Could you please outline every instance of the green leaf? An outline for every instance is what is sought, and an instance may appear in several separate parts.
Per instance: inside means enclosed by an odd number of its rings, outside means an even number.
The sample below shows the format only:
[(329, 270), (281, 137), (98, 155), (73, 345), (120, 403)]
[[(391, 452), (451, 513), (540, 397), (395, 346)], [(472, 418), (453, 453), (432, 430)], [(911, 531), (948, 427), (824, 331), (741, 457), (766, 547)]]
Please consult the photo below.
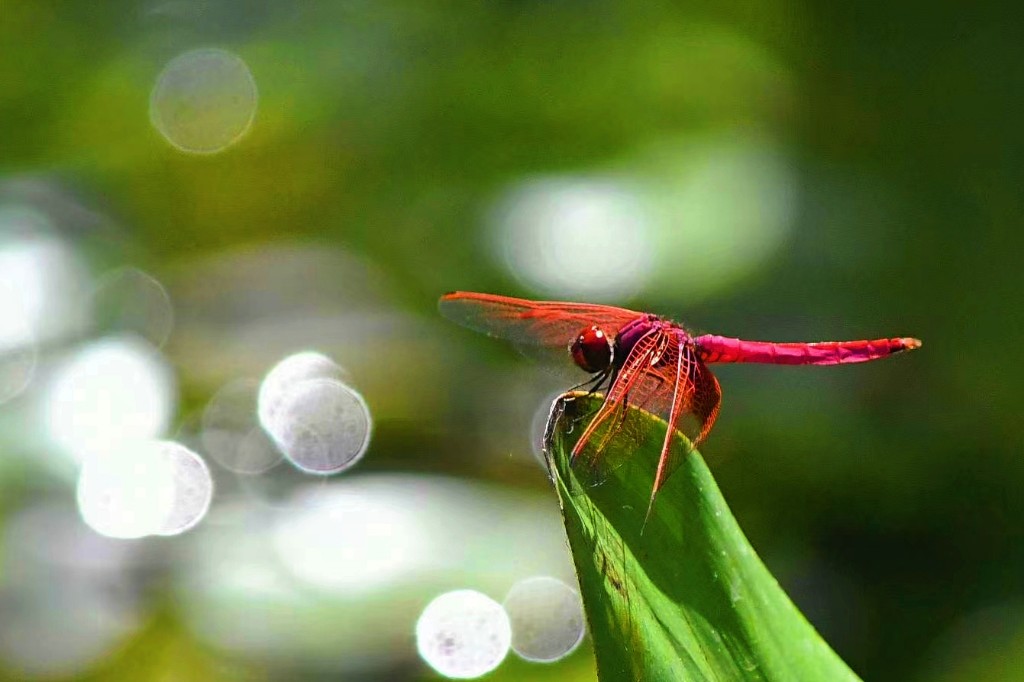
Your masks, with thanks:
[(600, 457), (627, 462), (611, 472), (599, 486), (584, 485), (569, 464), (569, 454), (587, 421), (600, 405), (601, 397), (570, 393), (554, 403), (545, 439), (547, 454), (575, 564), (602, 681), (803, 680), (838, 682), (858, 679), (799, 612), (757, 556), (734, 519), (700, 454), (677, 431), (672, 447), (689, 451), (660, 493), (645, 528), (643, 523), (666, 423), (641, 409), (629, 408), (622, 431), (608, 442)]

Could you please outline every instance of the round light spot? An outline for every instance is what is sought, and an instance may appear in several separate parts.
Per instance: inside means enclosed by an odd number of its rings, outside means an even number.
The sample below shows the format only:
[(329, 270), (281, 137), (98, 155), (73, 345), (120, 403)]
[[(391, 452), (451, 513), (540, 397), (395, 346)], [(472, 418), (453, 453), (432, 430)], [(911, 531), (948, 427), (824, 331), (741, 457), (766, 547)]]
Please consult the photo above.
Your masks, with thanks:
[(20, 347), (30, 338), (38, 342), (52, 340), (80, 331), (88, 315), (88, 306), (83, 305), (79, 293), (88, 286), (87, 274), (72, 249), (52, 233), (52, 226), (47, 216), (32, 208), (0, 205), (0, 350)]
[(108, 272), (99, 279), (92, 293), (92, 306), (98, 327), (106, 334), (118, 334), (131, 333), (147, 340), (155, 347), (161, 347), (169, 337), (173, 324), (173, 311), (169, 296), (162, 284), (150, 275), (134, 267), (125, 267)]
[(307, 485), (293, 498), (291, 507), (282, 511), (274, 531), (274, 546), (282, 562), (294, 575), (310, 585), (341, 594), (357, 594), (383, 590), (422, 570), (432, 548), (428, 529), (423, 525), (422, 516), (412, 505), (393, 499), (395, 495), (381, 494), (381, 488), (355, 482), (326, 490)]
[(199, 455), (180, 444), (170, 441), (163, 441), (161, 445), (162, 456), (169, 462), (172, 473), (174, 494), (170, 511), (164, 522), (157, 532), (162, 535), (177, 535), (194, 527), (206, 514), (209, 508), (213, 492), (213, 482), (208, 467)]
[(69, 303), (83, 287), (85, 277), (73, 253), (63, 242), (49, 234), (51, 230), (49, 219), (41, 213), (28, 207), (0, 205), (0, 404), (13, 399), (27, 388), (35, 375), (41, 341), (50, 341), (77, 329), (85, 315), (83, 306)]
[[(241, 475), (235, 480), (241, 492), (256, 506), (284, 513), (319, 505), (322, 497), (328, 497), (332, 488), (327, 477), (311, 482), (310, 474), (293, 466), (277, 466), (258, 475)], [(267, 440), (276, 449), (269, 436), (257, 428), (263, 439)], [(288, 461), (282, 457), (280, 461)]]
[(354, 465), (364, 454), (369, 444), (372, 426), (369, 410), (361, 395), (353, 389), (333, 379), (313, 379), (298, 384), (286, 394), (274, 423), (273, 438), (287, 458), (297, 467), (310, 473), (325, 474), (337, 473)]
[(240, 379), (225, 385), (210, 400), (204, 410), (201, 421), (201, 442), (205, 453), (221, 466), (232, 472), (249, 475), (263, 473), (282, 461), (282, 454), (257, 422), (256, 414), (258, 382), (253, 379)]
[(95, 531), (109, 537), (128, 539), (137, 538), (156, 533), (168, 522), (175, 500), (174, 467), (171, 460), (165, 456), (163, 444), (159, 441), (138, 441), (113, 447), (101, 454), (94, 454), (87, 459), (80, 470), (77, 489), (77, 502), (82, 519)]
[(238, 56), (226, 50), (217, 48), (204, 48), (183, 53), (169, 62), (158, 77), (150, 99), (150, 118), (153, 125), (170, 144), (182, 151), (207, 154), (219, 152), (239, 140), (249, 128), (255, 116), (258, 98), (256, 84), (246, 63)]
[(332, 360), (323, 354), (313, 351), (305, 351), (288, 356), (279, 362), (269, 371), (260, 384), (258, 398), (258, 413), (260, 424), (270, 433), (276, 432), (280, 426), (275, 422), (280, 411), (280, 406), (293, 388), (302, 382), (314, 379), (333, 379), (343, 382), (349, 381), (348, 373)]
[(546, 435), (555, 401), (565, 394), (565, 390), (559, 390), (550, 393), (538, 403), (531, 420), (530, 429), (532, 454), (537, 463), (547, 472), (548, 464), (544, 449), (544, 440)]
[(8, 348), (0, 348), (0, 404), (13, 399), (25, 390), (31, 382), (35, 372), (38, 360), (38, 349), (30, 333), (26, 331), (21, 343)]
[(582, 603), (577, 592), (561, 581), (554, 578), (541, 576), (520, 581), (511, 588), (503, 604), (511, 623), (512, 633), (512, 649), (521, 657), (527, 660), (539, 662), (551, 662), (561, 659), (573, 651), (582, 641), (585, 630)]
[(54, 245), (40, 240), (24, 241), (6, 244), (0, 246), (0, 350), (20, 347), (33, 339), (35, 328), (46, 313), (46, 267), (52, 264)]
[(450, 678), (467, 679), (479, 677), (495, 669), (505, 659), (511, 643), (511, 631), (509, 619), (502, 606), (482, 593), (472, 590), (457, 590), (437, 596), (421, 614), (416, 626), (417, 647), (421, 657), (437, 672)]
[(652, 267), (653, 284), (658, 292), (680, 301), (696, 301), (725, 289), (770, 263), (790, 236), (794, 224), (799, 195), (799, 181), (784, 148), (767, 138), (736, 133), (725, 137), (715, 137), (673, 145), (667, 142), (651, 155), (656, 161), (647, 160), (639, 162), (652, 178), (648, 186), (648, 197), (654, 220), (653, 240), (656, 245), (656, 257)]
[(46, 418), (50, 436), (57, 444), (79, 461), (93, 454), (101, 454), (123, 442), (151, 439), (162, 435), (168, 424), (175, 406), (175, 380), (170, 368), (157, 351), (140, 339), (133, 337), (111, 337), (94, 342), (82, 348), (57, 369), (45, 401)]
[(631, 187), (610, 178), (555, 177), (530, 180), (512, 189), (499, 202), (491, 217), (496, 250), (510, 272), (528, 286), (551, 296), (603, 300), (618, 299), (635, 293), (645, 285), (653, 256), (650, 238), (650, 220), (642, 202)]

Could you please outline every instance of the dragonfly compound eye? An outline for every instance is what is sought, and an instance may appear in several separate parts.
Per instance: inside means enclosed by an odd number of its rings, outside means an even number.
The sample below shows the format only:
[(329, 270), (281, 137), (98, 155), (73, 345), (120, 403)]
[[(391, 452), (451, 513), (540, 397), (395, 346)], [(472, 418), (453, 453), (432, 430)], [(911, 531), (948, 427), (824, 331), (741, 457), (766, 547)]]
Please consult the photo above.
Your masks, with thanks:
[(574, 361), (580, 368), (589, 373), (596, 373), (606, 370), (612, 363), (612, 343), (608, 336), (596, 325), (583, 329), (570, 346), (569, 351)]

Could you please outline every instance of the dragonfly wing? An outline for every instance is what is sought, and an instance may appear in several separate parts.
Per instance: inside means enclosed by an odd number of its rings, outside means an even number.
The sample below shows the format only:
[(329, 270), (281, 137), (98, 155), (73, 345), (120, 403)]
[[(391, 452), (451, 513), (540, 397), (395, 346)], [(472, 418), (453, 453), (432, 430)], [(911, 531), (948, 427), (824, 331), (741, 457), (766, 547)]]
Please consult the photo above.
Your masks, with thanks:
[(565, 349), (581, 330), (596, 324), (612, 337), (624, 325), (642, 315), (642, 313), (604, 305), (564, 302), (533, 301), (496, 295), (468, 292), (453, 292), (441, 297), (438, 309), (446, 318), (476, 331), (508, 340), (518, 345), (551, 346)]
[[(717, 417), (721, 400), (721, 391), (717, 379), (700, 357), (700, 349), (682, 345), (678, 351), (684, 355), (682, 368), (686, 370), (690, 389), (686, 394), (690, 398), (679, 418), (684, 420), (688, 412), (695, 418), (696, 425), (675, 420), (675, 429), (682, 431), (697, 447), (706, 439)], [(673, 389), (676, 373), (676, 361), (667, 355), (667, 362), (648, 370), (649, 378), (643, 383), (650, 388), (644, 392), (646, 400), (638, 405), (672, 423), (671, 415), (674, 393)]]
[(692, 399), (695, 393), (694, 369), (697, 361), (689, 346), (677, 336), (672, 339), (674, 346), (671, 355), (675, 357), (666, 358), (665, 367), (670, 368), (674, 365), (674, 370), (670, 369), (674, 374), (671, 404), (664, 441), (661, 450), (644, 523), (649, 518), (657, 494), (667, 478), (672, 474), (682, 458), (678, 448), (673, 451), (672, 445), (674, 429), (685, 409), (692, 405)]
[(615, 455), (605, 454), (605, 446), (610, 439), (619, 433), (626, 415), (627, 400), (631, 394), (647, 376), (646, 370), (664, 343), (664, 331), (653, 330), (639, 340), (634, 346), (609, 390), (601, 407), (591, 420), (573, 449), (572, 462), (583, 479), (593, 484), (600, 483), (607, 473), (621, 464), (629, 448), (616, 448)]
[(700, 446), (709, 434), (717, 418), (721, 403), (721, 390), (717, 379), (707, 366), (700, 359), (694, 358), (694, 363), (696, 368), (695, 381), (695, 390), (691, 410), (699, 423), (699, 430), (692, 441), (695, 448)]
[(648, 375), (643, 385), (648, 386), (642, 406), (649, 411), (665, 418), (669, 428), (666, 433), (650, 498), (649, 515), (658, 492), (671, 475), (675, 472), (690, 449), (672, 446), (672, 432), (677, 430), (687, 435), (693, 448), (698, 447), (708, 436), (718, 415), (721, 399), (721, 392), (717, 379), (701, 360), (695, 347), (681, 339), (665, 353), (664, 360), (646, 371)]

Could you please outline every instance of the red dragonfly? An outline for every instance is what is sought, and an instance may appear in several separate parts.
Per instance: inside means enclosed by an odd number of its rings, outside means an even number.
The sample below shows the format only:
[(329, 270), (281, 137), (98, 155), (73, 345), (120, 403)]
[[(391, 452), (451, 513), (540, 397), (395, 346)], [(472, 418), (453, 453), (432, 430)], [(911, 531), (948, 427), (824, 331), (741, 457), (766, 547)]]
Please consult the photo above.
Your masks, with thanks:
[[(648, 515), (656, 495), (684, 453), (671, 452), (672, 428), (681, 429), (683, 415), (691, 414), (697, 423), (690, 437), (694, 449), (708, 437), (719, 411), (721, 396), (720, 384), (706, 365), (713, 363), (762, 363), (792, 365), (828, 365), (865, 362), (921, 347), (920, 339), (906, 337), (851, 341), (806, 343), (781, 343), (743, 340), (715, 335), (693, 336), (677, 323), (659, 316), (610, 306), (580, 303), (533, 301), (483, 293), (455, 292), (442, 296), (438, 307), (444, 316), (471, 329), (509, 340), (518, 345), (566, 348), (577, 366), (594, 376), (582, 385), (594, 392), (607, 382), (606, 398), (575, 445), (570, 459), (574, 465), (582, 458), (590, 457), (590, 466), (597, 467), (601, 449), (614, 430), (613, 415), (624, 416), (627, 400), (666, 418), (668, 425), (651, 494)], [(611, 426), (599, 447), (584, 450), (592, 435), (606, 422)]]

